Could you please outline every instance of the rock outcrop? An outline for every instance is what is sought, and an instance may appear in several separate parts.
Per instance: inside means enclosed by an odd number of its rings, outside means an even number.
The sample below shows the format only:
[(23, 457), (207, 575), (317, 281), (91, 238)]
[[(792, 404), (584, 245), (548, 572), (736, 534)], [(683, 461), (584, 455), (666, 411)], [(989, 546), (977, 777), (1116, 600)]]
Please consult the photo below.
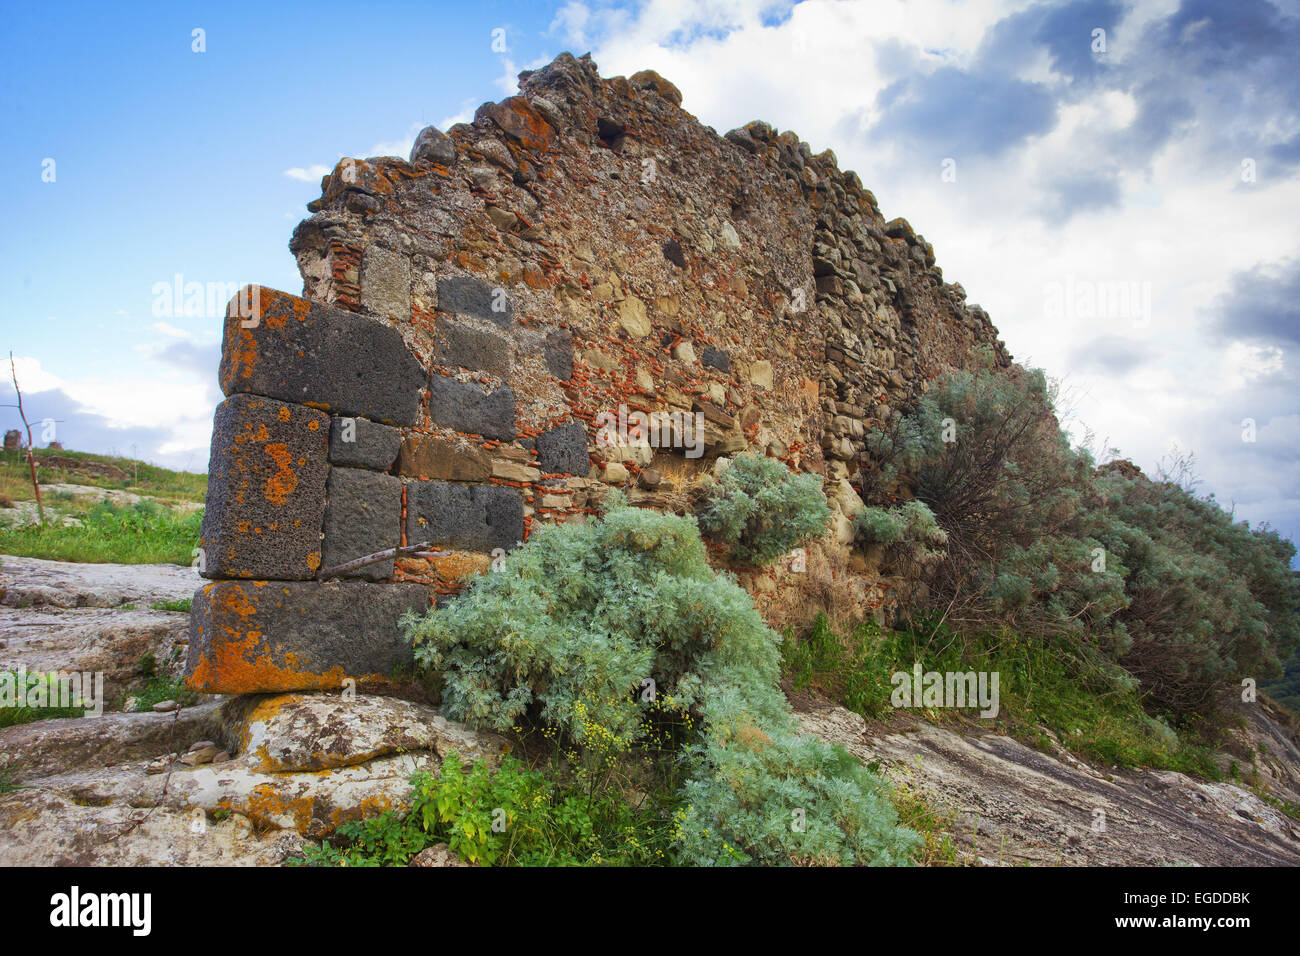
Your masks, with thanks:
[(125, 598), (144, 606), (190, 593), (198, 574), (187, 567), (68, 564), (4, 556), (0, 574), (0, 670), (33, 673), (74, 669), (106, 673), (105, 713), (0, 727), (0, 865), (275, 865), (301, 852), (305, 841), (329, 836), (341, 823), (409, 805), (411, 773), (421, 769), (435, 774), (448, 753), (493, 763), (512, 748), (507, 740), (450, 722), (429, 705), (359, 693), (214, 696), (193, 706), (173, 706), (165, 712), (121, 712), (125, 694), (142, 681), (138, 661), (147, 654), (155, 661), (158, 676), (179, 676), (188, 632), (185, 614), (141, 609)]
[[(1234, 783), (1200, 781), (1174, 771), (1104, 769), (1079, 760), (1058, 745), (1048, 754), (998, 734), (968, 733), (915, 720), (870, 729), (859, 715), (827, 702), (804, 698), (797, 714), (802, 730), (843, 746), (865, 763), (876, 764), (894, 783), (920, 793), (951, 820), (950, 831), (962, 863), (978, 865), (1293, 866), (1300, 864), (1300, 823), (1250, 791)], [(1251, 735), (1294, 740), (1257, 708)], [(1298, 796), (1284, 785), (1276, 791), (1294, 802)]]

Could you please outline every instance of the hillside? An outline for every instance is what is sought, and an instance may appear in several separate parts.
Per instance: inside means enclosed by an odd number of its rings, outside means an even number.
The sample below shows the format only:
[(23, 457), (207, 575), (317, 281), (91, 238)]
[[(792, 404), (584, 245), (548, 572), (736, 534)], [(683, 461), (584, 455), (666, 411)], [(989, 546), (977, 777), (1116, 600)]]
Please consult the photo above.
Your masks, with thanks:
[(59, 449), (39, 449), (33, 452), (46, 525), (41, 526), (25, 450), (11, 448), (0, 453), (0, 553), (72, 561), (143, 563), (162, 561), (189, 564), (198, 545), (201, 512), (207, 489), (207, 475), (173, 471), (135, 460)]

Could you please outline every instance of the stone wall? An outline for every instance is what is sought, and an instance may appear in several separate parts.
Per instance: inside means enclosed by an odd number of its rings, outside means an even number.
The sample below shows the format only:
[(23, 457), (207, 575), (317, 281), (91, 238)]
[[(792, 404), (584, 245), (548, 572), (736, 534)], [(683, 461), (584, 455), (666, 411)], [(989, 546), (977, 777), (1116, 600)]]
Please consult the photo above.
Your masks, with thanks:
[[(411, 660), (396, 620), (454, 593), (528, 535), (536, 522), (584, 521), (613, 486), (639, 505), (687, 513), (701, 478), (737, 452), (762, 453), (825, 478), (834, 526), (797, 567), (733, 568), (775, 626), (838, 600), (862, 611), (888, 607), (891, 587), (850, 544), (867, 431), (914, 402), (928, 382), (986, 346), (1000, 365), (1010, 361), (987, 315), (943, 279), (932, 247), (901, 218), (887, 222), (855, 173), (839, 171), (835, 158), (759, 121), (720, 136), (681, 109), (677, 88), (653, 72), (602, 80), (590, 60), (565, 54), (541, 70), (521, 74), (520, 95), (480, 107), (472, 124), (422, 131), (409, 158), (342, 159), (290, 240), (304, 280), (303, 298), (260, 288), (233, 301), (225, 326), (219, 382), (227, 398), (216, 411), (203, 542), (205, 585), (194, 602), (189, 681), (199, 691), (236, 692), (336, 688), (345, 677), (381, 683)], [(603, 415), (671, 412), (703, 429), (609, 443), (598, 433)], [(321, 571), (364, 554), (429, 540), (442, 556), (399, 557), (326, 583)]]

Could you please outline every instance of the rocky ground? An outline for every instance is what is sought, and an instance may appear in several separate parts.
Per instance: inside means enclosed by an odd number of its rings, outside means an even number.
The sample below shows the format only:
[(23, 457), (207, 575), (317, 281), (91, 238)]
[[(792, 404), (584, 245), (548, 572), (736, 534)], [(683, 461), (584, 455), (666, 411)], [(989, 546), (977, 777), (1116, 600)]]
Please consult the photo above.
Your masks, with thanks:
[[(212, 696), (196, 706), (133, 714), (116, 710), (146, 651), (178, 674), (188, 636), (188, 614), (149, 610), (148, 604), (190, 596), (199, 582), (195, 571), (182, 567), (69, 564), (5, 556), (0, 573), (0, 670), (104, 670), (109, 711), (104, 716), (47, 720), (0, 729), (0, 765), (13, 789), (0, 793), (0, 865), (261, 865), (282, 863), (310, 839), (319, 839), (346, 821), (405, 804), (410, 774), (455, 750), (468, 759), (480, 755), (492, 759), (509, 747), (502, 738), (471, 732), (442, 718), (433, 708), (397, 699), (364, 695), (292, 694), (235, 698)], [(443, 865), (442, 856), (426, 854), (420, 865)]]
[[(0, 729), (0, 765), (14, 789), (0, 793), (0, 865), (278, 865), (346, 820), (404, 804), (412, 770), (436, 763), (449, 751), (492, 759), (510, 747), (503, 738), (468, 731), (420, 703), (367, 695), (305, 694), (220, 697), (161, 713), (115, 712), (145, 651), (177, 673), (188, 637), (188, 615), (148, 609), (151, 603), (190, 596), (199, 582), (193, 570), (174, 566), (79, 565), (4, 556), (0, 576), (0, 670), (104, 670), (111, 710), (101, 717), (48, 720)], [(954, 815), (953, 834), (962, 860), (981, 864), (1300, 865), (1300, 825), (1240, 785), (1199, 781), (1173, 772), (1123, 772), (1089, 766), (1063, 750), (1047, 755), (1001, 735), (976, 736), (918, 721), (876, 730), (845, 709), (801, 696), (795, 702), (805, 729), (845, 747)], [(1243, 766), (1256, 766), (1276, 796), (1300, 803), (1300, 753), (1293, 733), (1260, 706), (1233, 743)], [(444, 852), (425, 852), (418, 865), (454, 864)]]
[[(1201, 781), (1173, 771), (1123, 771), (1090, 766), (1059, 746), (1048, 755), (1005, 736), (969, 734), (911, 719), (888, 730), (870, 730), (861, 716), (826, 702), (806, 698), (796, 701), (800, 723), (807, 732), (840, 743), (866, 763), (876, 762), (894, 782), (925, 794), (932, 805), (953, 815), (952, 831), (961, 861), (986, 865), (1300, 865), (1300, 822), (1288, 817), (1249, 790), (1235, 784)], [(1252, 742), (1272, 740), (1271, 758), (1259, 766), (1276, 796), (1296, 802), (1300, 755), (1294, 737), (1260, 707), (1240, 735)]]

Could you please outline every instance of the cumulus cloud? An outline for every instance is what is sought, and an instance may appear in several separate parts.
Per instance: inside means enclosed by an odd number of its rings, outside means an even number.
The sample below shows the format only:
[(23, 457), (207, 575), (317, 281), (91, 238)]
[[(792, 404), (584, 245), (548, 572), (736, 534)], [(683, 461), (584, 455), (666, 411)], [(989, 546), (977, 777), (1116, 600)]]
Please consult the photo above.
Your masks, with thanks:
[(1300, 347), (1300, 260), (1290, 259), (1279, 262), (1261, 264), (1231, 277), (1228, 292), (1219, 297), (1216, 304), (1217, 328), (1223, 336), (1275, 344), (1291, 348)]
[[(108, 454), (130, 455), (175, 468), (205, 470), (213, 410), (222, 397), (215, 378), (221, 348), (213, 335), (192, 334), (170, 326), (159, 331), (166, 339), (139, 342), (142, 368), (105, 378), (65, 378), (47, 369), (34, 356), (14, 357), (25, 410), (38, 446), (51, 438), (72, 449)], [(8, 376), (0, 384), (0, 406), (13, 406), (17, 401)], [(22, 426), (15, 407), (2, 407), (4, 430)], [(45, 435), (44, 421), (53, 423), (53, 435)]]

